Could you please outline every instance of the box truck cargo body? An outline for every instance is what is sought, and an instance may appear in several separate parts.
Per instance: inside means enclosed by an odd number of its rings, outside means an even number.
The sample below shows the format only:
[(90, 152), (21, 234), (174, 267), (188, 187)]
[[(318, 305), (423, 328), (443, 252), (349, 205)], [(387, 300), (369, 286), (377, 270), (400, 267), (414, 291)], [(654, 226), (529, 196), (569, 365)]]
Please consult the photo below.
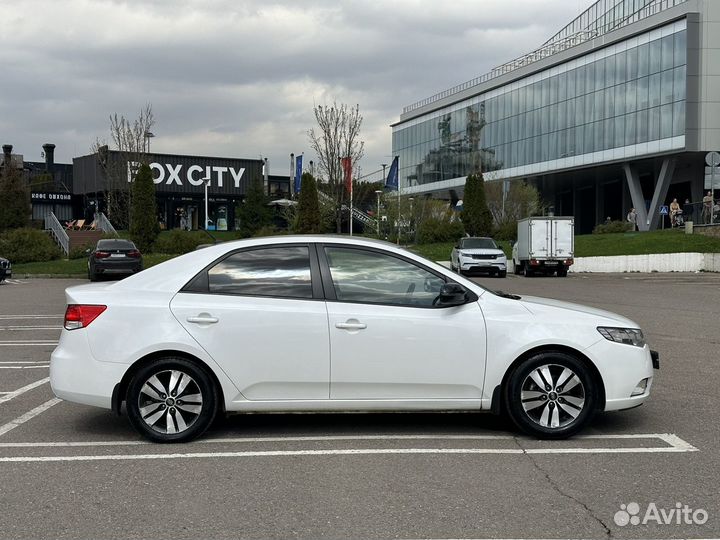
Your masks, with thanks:
[(574, 260), (574, 217), (556, 217), (531, 217), (518, 221), (517, 241), (513, 248), (513, 261), (515, 274), (523, 273), (527, 276), (537, 273), (556, 274), (560, 277), (565, 277)]

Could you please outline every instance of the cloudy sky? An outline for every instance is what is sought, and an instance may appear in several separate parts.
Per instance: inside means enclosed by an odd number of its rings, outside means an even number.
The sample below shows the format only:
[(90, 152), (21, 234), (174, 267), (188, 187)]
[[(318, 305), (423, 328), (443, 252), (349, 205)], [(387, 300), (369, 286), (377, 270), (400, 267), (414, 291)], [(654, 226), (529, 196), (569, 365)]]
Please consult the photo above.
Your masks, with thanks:
[(366, 154), (361, 164), (363, 174), (377, 169), (391, 157), (391, 123), (398, 120), (402, 107), (468, 80), (535, 48), (592, 3), (588, 0), (0, 0), (0, 144), (9, 143), (29, 161), (39, 161), (42, 143), (56, 143), (56, 162), (70, 162), (72, 157), (88, 154), (95, 138), (109, 138), (108, 117), (113, 112), (133, 119), (146, 102), (152, 104), (156, 120), (153, 152), (253, 158), (268, 156), (272, 174), (286, 174), (290, 152), (305, 152), (306, 160), (312, 159), (306, 133), (313, 125), (313, 105), (337, 102), (360, 105)]

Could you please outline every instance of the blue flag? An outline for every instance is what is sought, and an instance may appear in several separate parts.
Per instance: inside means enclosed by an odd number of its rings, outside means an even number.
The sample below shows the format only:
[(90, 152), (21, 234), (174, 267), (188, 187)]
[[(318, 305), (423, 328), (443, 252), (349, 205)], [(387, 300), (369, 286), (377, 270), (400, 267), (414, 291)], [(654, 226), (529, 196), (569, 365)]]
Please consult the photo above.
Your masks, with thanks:
[(388, 175), (385, 184), (385, 188), (391, 190), (399, 190), (399, 181), (398, 160), (398, 156), (395, 156), (390, 167)]
[(299, 193), (301, 188), (302, 166), (303, 156), (299, 154), (296, 158), (296, 169), (294, 183), (294, 189), (295, 193)]

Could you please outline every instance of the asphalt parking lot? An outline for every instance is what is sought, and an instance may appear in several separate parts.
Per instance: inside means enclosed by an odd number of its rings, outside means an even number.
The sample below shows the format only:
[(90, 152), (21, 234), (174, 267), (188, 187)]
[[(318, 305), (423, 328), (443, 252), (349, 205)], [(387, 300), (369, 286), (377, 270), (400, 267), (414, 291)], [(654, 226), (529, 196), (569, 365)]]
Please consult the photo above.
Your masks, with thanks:
[[(489, 288), (574, 301), (618, 312), (640, 323), (652, 348), (661, 352), (661, 371), (657, 371), (651, 401), (635, 410), (600, 415), (583, 435), (568, 441), (534, 441), (518, 435), (505, 419), (479, 414), (249, 415), (220, 420), (201, 440), (185, 445), (152, 445), (141, 440), (124, 418), (99, 409), (70, 404), (54, 399), (48, 383), (48, 358), (60, 333), (64, 308), (64, 288), (86, 280), (13, 280), (0, 288), (0, 538), (641, 538), (707, 538), (720, 536), (720, 427), (718, 409), (720, 330), (720, 274), (572, 274), (567, 278), (477, 278)], [(695, 511), (678, 518), (677, 506)], [(658, 511), (645, 520), (653, 505)]]

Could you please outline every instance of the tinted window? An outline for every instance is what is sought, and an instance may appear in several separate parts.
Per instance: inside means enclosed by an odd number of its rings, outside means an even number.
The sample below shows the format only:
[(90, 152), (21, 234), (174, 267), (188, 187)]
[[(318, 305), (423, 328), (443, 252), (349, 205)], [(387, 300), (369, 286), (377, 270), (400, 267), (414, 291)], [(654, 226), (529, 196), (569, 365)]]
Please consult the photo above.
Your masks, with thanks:
[(431, 306), (445, 281), (433, 274), (413, 264), (398, 258), (375, 252), (345, 248), (327, 247), (325, 249), (337, 298), (341, 301), (412, 306)]
[(265, 248), (240, 252), (232, 255), (217, 264), (208, 271), (209, 289), (210, 293), (300, 298), (312, 298), (311, 274), (308, 248), (303, 246)]
[(136, 247), (133, 242), (126, 240), (105, 239), (103, 240), (99, 240), (97, 244), (97, 249), (109, 250), (118, 249), (135, 249)]

